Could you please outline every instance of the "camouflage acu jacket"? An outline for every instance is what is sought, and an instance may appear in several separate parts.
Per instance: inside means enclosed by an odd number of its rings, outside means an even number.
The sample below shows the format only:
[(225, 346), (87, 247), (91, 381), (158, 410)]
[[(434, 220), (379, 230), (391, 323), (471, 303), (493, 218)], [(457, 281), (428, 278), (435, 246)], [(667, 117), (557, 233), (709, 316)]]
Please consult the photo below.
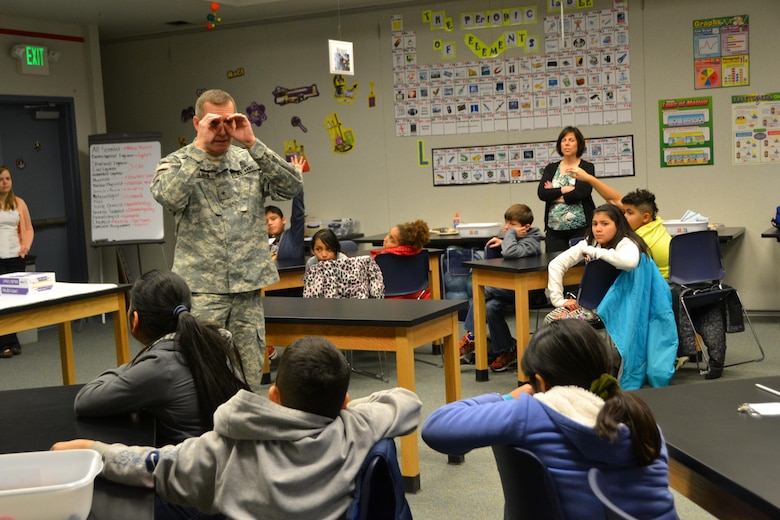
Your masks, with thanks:
[(276, 200), (287, 200), (295, 196), (302, 188), (302, 176), (295, 168), (257, 139), (250, 149), (231, 146), (218, 165), (207, 157), (207, 153), (191, 144), (174, 152), (161, 160), (151, 186), (152, 195), (164, 207), (173, 213), (175, 218), (176, 242), (173, 270), (185, 279), (193, 292), (225, 294), (253, 291), (277, 282), (280, 278), (270, 256), (264, 209), (266, 196)]

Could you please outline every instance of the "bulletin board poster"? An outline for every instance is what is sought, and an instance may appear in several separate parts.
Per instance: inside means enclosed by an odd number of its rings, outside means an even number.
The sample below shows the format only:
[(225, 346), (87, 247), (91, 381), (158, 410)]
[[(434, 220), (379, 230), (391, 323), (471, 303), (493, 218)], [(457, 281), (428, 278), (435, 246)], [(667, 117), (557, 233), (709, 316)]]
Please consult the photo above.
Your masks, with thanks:
[(733, 141), (732, 164), (737, 165), (772, 163), (780, 163), (780, 93), (761, 94), (732, 96), (732, 129)]
[(750, 85), (749, 74), (749, 15), (736, 15), (727, 17), (693, 20), (694, 70), (694, 85), (696, 89), (745, 86)]
[(713, 165), (712, 97), (679, 98), (659, 101), (661, 167)]
[[(467, 146), (452, 148), (433, 148), (432, 154), (433, 186), (438, 186), (471, 185), (497, 183), (516, 183), (539, 182), (546, 164), (562, 160), (556, 149), (556, 141), (545, 141), (485, 146)], [(586, 139), (586, 147), (581, 159), (593, 163), (596, 178), (635, 176), (633, 135), (625, 135), (600, 138)]]

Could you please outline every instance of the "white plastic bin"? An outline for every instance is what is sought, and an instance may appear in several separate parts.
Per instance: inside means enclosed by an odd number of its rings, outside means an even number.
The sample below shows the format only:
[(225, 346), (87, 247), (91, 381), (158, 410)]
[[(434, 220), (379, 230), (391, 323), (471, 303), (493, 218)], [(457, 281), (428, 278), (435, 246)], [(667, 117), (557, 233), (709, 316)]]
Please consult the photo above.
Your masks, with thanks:
[(458, 232), (461, 237), (478, 237), (491, 238), (500, 234), (502, 227), (501, 223), (490, 222), (492, 223), (474, 223), (468, 224), (462, 223), (457, 227)]
[(670, 220), (664, 220), (663, 224), (667, 231), (671, 236), (691, 232), (708, 230), (709, 221), (692, 221)]
[(58, 451), (31, 452), (0, 455), (0, 517), (21, 519), (52, 520), (86, 519), (91, 509), (95, 478), (103, 468), (102, 457), (94, 450), (67, 450)]

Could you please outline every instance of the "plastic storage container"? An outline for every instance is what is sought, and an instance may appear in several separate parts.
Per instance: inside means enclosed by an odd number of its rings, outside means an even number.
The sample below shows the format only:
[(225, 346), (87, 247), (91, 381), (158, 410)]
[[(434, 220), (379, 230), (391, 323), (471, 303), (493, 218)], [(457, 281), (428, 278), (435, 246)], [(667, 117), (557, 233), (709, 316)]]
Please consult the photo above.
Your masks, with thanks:
[(708, 229), (709, 221), (692, 221), (670, 220), (664, 220), (663, 224), (669, 234), (672, 236), (685, 233), (699, 231), (704, 231)]
[(490, 238), (499, 235), (502, 229), (502, 224), (493, 222), (494, 223), (470, 223), (472, 224), (461, 223), (457, 229), (461, 237), (479, 237)]
[(0, 455), (0, 518), (32, 519), (39, 520), (86, 520), (91, 509), (95, 478), (103, 468), (102, 458), (97, 452), (90, 450), (67, 450), (20, 453)]

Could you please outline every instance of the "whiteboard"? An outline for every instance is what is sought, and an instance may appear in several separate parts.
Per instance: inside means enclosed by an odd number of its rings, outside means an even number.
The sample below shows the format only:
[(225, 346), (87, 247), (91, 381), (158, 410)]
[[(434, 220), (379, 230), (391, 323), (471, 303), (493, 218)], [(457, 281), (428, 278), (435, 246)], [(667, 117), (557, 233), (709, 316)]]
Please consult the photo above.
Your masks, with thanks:
[(156, 166), (161, 157), (161, 147), (159, 139), (154, 140), (148, 136), (136, 136), (125, 134), (116, 136), (104, 135), (90, 136), (91, 238), (93, 245), (106, 245), (114, 243), (164, 242), (163, 209), (153, 198), (149, 188), (155, 173)]

